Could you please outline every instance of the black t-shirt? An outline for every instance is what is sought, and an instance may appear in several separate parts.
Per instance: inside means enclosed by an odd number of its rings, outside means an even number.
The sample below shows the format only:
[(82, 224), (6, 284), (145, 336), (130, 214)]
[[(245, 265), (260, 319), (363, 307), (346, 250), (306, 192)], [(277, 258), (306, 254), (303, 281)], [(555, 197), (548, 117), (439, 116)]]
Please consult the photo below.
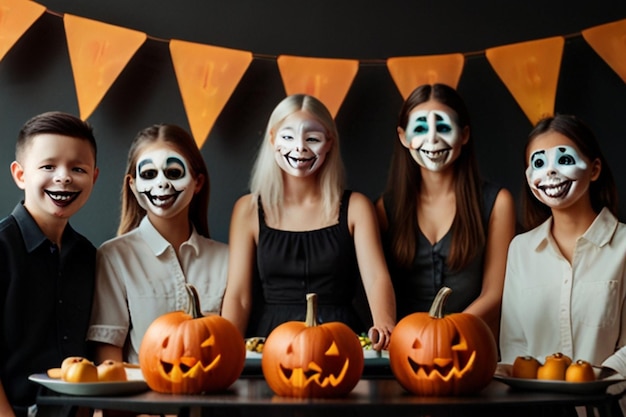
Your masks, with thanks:
[(27, 379), (30, 374), (45, 372), (48, 368), (59, 367), (63, 359), (69, 356), (88, 356), (86, 340), (86, 333), (90, 318), (94, 287), (96, 249), (87, 239), (73, 230), (68, 223), (63, 233), (61, 250), (46, 237), (22, 204), (18, 204), (11, 214), (0, 222), (0, 378), (9, 401), (14, 406), (27, 406), (35, 403), (38, 386)]

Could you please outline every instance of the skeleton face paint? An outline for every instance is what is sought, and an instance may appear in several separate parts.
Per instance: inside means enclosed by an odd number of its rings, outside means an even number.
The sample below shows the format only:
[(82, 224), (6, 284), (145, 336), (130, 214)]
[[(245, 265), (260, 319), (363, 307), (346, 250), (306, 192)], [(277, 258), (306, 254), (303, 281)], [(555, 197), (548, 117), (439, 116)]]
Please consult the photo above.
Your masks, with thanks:
[(188, 163), (184, 157), (171, 149), (156, 149), (147, 151), (139, 156), (136, 169), (136, 178), (131, 182), (131, 186), (140, 205), (145, 209), (160, 217), (169, 218), (179, 213), (190, 204), (194, 194), (194, 180), (188, 168)]
[(529, 186), (536, 198), (548, 206), (553, 208), (567, 206), (585, 193), (589, 185), (589, 181), (584, 181), (587, 176), (588, 166), (578, 154), (574, 147), (566, 145), (561, 145), (550, 148), (535, 150), (530, 156), (526, 175)]
[(442, 171), (453, 163), (460, 154), (463, 143), (462, 131), (450, 113), (440, 109), (424, 108), (420, 104), (410, 113), (404, 136), (403, 145), (409, 149), (414, 160), (421, 166), (431, 171)]
[(298, 111), (288, 116), (277, 127), (273, 140), (276, 161), (282, 170), (288, 174), (299, 177), (308, 176), (316, 172), (321, 167), (332, 144), (331, 139), (327, 136), (325, 127), (313, 115), (305, 111)]

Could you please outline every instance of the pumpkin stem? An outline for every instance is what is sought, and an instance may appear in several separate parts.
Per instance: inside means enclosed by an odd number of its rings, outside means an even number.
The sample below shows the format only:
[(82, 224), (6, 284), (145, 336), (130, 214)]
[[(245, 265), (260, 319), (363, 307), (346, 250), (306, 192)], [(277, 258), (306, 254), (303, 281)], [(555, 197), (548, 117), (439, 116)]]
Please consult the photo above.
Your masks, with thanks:
[(318, 325), (317, 318), (317, 293), (307, 293), (306, 296), (307, 305), (305, 323), (306, 327), (314, 327)]
[(200, 305), (199, 296), (196, 288), (192, 285), (187, 283), (185, 286), (189, 296), (190, 300), (190, 306), (188, 310), (187, 309), (187, 314), (191, 315), (195, 319), (203, 317)]
[(439, 291), (435, 297), (429, 311), (429, 315), (433, 318), (444, 318), (443, 309), (449, 295), (451, 294), (452, 290), (448, 287), (443, 286)]

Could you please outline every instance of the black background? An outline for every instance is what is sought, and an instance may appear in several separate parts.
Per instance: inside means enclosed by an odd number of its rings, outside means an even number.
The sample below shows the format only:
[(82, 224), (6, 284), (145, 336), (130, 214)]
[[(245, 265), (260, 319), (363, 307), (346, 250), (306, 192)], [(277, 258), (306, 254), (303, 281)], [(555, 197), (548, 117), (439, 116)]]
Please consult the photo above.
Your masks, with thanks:
[[(169, 53), (167, 40), (176, 39), (250, 51), (256, 56), (214, 126), (202, 150), (210, 172), (212, 186), (209, 220), (213, 238), (227, 242), (231, 209), (236, 199), (246, 192), (250, 169), (271, 110), (285, 95), (275, 58), (282, 54), (302, 56), (359, 59), (360, 70), (336, 118), (341, 137), (341, 146), (350, 188), (361, 191), (374, 200), (384, 188), (395, 131), (395, 123), (402, 99), (384, 64), (388, 57), (456, 53), (466, 53), (466, 63), (458, 88), (469, 107), (482, 175), (508, 187), (518, 199), (523, 182), (522, 149), (531, 124), (485, 58), (486, 48), (559, 35), (567, 36), (561, 68), (555, 110), (561, 113), (574, 113), (586, 120), (596, 132), (615, 175), (622, 200), (626, 198), (626, 164), (621, 160), (626, 151), (626, 85), (579, 35), (583, 29), (626, 18), (626, 1), (536, 0), (517, 1), (467, 0), (420, 1), (400, 0), (359, 2), (340, 0), (307, 1), (211, 0), (49, 0), (37, 2), (49, 8), (0, 62), (0, 166), (4, 167), (0, 179), (0, 217), (8, 214), (23, 195), (10, 178), (9, 165), (14, 157), (14, 142), (21, 125), (31, 116), (51, 109), (79, 114), (61, 14), (67, 13), (145, 32), (149, 37), (113, 85), (89, 120), (95, 128), (99, 146), (100, 177), (89, 202), (71, 223), (97, 245), (114, 236), (119, 217), (119, 197), (128, 145), (139, 129), (157, 122), (175, 123), (189, 129)], [(626, 205), (621, 201), (620, 220), (626, 219)]]

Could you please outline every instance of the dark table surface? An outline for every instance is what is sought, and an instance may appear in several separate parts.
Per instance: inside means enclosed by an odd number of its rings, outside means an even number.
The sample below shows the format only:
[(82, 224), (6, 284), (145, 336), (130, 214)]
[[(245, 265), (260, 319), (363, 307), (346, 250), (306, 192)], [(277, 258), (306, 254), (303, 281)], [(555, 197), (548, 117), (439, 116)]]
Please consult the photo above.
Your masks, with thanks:
[(103, 409), (125, 410), (150, 414), (180, 414), (194, 416), (256, 416), (267, 417), (276, 415), (317, 416), (322, 415), (326, 417), (341, 416), (404, 416), (511, 415), (515, 413), (537, 417), (541, 415), (552, 416), (556, 410), (572, 409), (576, 406), (594, 407), (603, 415), (611, 415), (610, 403), (617, 398), (602, 392), (587, 394), (574, 394), (530, 391), (513, 389), (500, 381), (494, 380), (478, 394), (459, 397), (421, 397), (407, 393), (395, 379), (378, 377), (371, 379), (362, 379), (348, 397), (333, 399), (300, 399), (275, 396), (262, 377), (241, 377), (227, 391), (201, 395), (171, 395), (148, 391), (132, 395), (116, 396), (73, 396), (44, 391), (37, 400), (42, 410), (49, 406), (72, 405)]

